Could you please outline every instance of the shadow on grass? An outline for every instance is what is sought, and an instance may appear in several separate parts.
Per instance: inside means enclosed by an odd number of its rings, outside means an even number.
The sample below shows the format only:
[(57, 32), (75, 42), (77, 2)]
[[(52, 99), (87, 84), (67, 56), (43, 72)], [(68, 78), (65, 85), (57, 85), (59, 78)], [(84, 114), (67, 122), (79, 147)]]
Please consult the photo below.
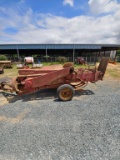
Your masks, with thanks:
[[(59, 101), (58, 97), (57, 96), (57, 90), (55, 89), (43, 89), (45, 90), (41, 90), (33, 93), (22, 95), (17, 95), (13, 93), (3, 92), (0, 93), (7, 99), (8, 103), (13, 103), (19, 100), (23, 100), (21, 101), (24, 102), (38, 100), (43, 100), (52, 99), (57, 102), (58, 101)], [(92, 95), (95, 93), (90, 90), (78, 90), (80, 91), (75, 91), (75, 96), (78, 97), (84, 95)]]

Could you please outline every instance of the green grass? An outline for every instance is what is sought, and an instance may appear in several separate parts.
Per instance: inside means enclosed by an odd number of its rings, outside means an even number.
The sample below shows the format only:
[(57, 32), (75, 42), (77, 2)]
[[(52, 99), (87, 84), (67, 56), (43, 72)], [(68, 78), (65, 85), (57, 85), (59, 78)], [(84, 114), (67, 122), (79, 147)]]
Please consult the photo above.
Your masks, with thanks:
[(107, 75), (113, 78), (120, 79), (120, 64), (118, 61), (116, 65), (112, 64), (109, 66), (108, 64), (108, 67), (106, 71), (106, 75)]
[(45, 67), (46, 66), (57, 64), (61, 64), (58, 62), (44, 62), (42, 63)]
[(120, 70), (114, 69), (109, 69), (109, 67), (106, 71), (106, 74), (114, 78), (120, 78)]
[(89, 68), (95, 68), (95, 65), (88, 65), (90, 66), (86, 65), (76, 64), (74, 65), (75, 69), (82, 68), (88, 69)]
[(13, 68), (4, 68), (4, 74), (0, 75), (3, 76), (11, 77), (19, 75), (18, 74), (18, 70), (16, 64), (13, 64)]
[[(20, 69), (17, 69), (17, 64), (13, 64), (13, 67), (11, 68), (4, 68), (4, 74), (1, 74), (0, 77), (5, 77), (3, 76), (9, 77), (13, 77), (18, 75), (18, 70)], [(44, 66), (52, 65), (57, 64), (61, 64), (58, 62), (46, 62), (42, 63), (43, 65)], [(31, 68), (32, 66), (30, 63), (29, 67)]]

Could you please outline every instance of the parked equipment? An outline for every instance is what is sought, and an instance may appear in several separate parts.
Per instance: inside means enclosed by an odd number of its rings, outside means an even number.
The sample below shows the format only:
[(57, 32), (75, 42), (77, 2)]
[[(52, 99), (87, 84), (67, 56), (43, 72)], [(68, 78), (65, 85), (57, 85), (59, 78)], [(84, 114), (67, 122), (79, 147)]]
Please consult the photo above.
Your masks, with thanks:
[(75, 60), (75, 64), (86, 64), (86, 62), (85, 62), (84, 58), (80, 57), (77, 57)]
[(0, 67), (7, 68), (12, 68), (12, 61), (0, 61)]
[(93, 83), (99, 80), (103, 80), (103, 76), (104, 76), (109, 59), (104, 57), (103, 56), (97, 70), (96, 68), (93, 69), (84, 69), (80, 68), (77, 70), (74, 69), (73, 65), (70, 65), (70, 63), (66, 64), (63, 66), (59, 65), (47, 66), (43, 67), (40, 69), (29, 69), (31, 68), (25, 69), (21, 69), (17, 72), (19, 72), (19, 76), (13, 78), (11, 82), (4, 82), (0, 83), (0, 89), (9, 91), (13, 92), (14, 91), (19, 95), (37, 91), (41, 89), (50, 88), (57, 88), (57, 94), (59, 99), (65, 101), (71, 100), (73, 98), (75, 90), (79, 90), (87, 85), (88, 82), (92, 82)]
[(25, 64), (33, 64), (34, 62), (34, 61), (33, 57), (25, 57), (24, 60)]

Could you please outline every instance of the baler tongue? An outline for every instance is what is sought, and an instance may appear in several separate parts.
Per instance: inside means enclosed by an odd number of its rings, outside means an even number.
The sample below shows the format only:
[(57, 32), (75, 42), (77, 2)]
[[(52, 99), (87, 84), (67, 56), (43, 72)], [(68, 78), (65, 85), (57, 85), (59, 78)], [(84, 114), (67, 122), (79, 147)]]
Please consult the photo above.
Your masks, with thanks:
[(12, 82), (5, 81), (7, 82), (3, 81), (5, 82), (0, 82), (0, 90), (8, 91), (12, 92), (11, 83)]
[(99, 65), (97, 70), (102, 72), (103, 73), (102, 77), (102, 79), (106, 71), (109, 60), (109, 58), (107, 57), (102, 57)]

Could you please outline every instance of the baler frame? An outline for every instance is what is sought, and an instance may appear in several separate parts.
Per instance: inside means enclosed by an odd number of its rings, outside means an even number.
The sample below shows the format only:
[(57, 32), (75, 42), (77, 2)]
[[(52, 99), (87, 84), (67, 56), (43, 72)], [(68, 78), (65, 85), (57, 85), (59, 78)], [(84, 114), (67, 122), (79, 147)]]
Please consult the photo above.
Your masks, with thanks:
[(57, 92), (58, 96), (59, 99), (65, 101), (70, 100), (73, 98), (74, 92), (75, 90), (79, 90), (87, 85), (88, 82), (92, 82), (93, 83), (99, 80), (103, 80), (103, 77), (105, 73), (109, 59), (104, 57), (101, 60), (101, 61), (98, 68), (90, 69), (85, 69), (79, 68), (76, 72), (74, 69), (73, 65), (70, 63), (65, 64), (63, 67), (57, 66), (58, 65), (54, 66), (44, 67), (41, 69), (29, 69), (31, 68), (25, 69), (21, 69), (17, 72), (19, 72), (19, 75), (18, 76), (13, 78), (12, 81), (8, 82), (1, 82), (0, 87), (0, 89), (9, 91), (14, 92), (15, 92), (19, 95), (21, 95), (31, 93), (42, 89), (51, 88), (57, 88)]

